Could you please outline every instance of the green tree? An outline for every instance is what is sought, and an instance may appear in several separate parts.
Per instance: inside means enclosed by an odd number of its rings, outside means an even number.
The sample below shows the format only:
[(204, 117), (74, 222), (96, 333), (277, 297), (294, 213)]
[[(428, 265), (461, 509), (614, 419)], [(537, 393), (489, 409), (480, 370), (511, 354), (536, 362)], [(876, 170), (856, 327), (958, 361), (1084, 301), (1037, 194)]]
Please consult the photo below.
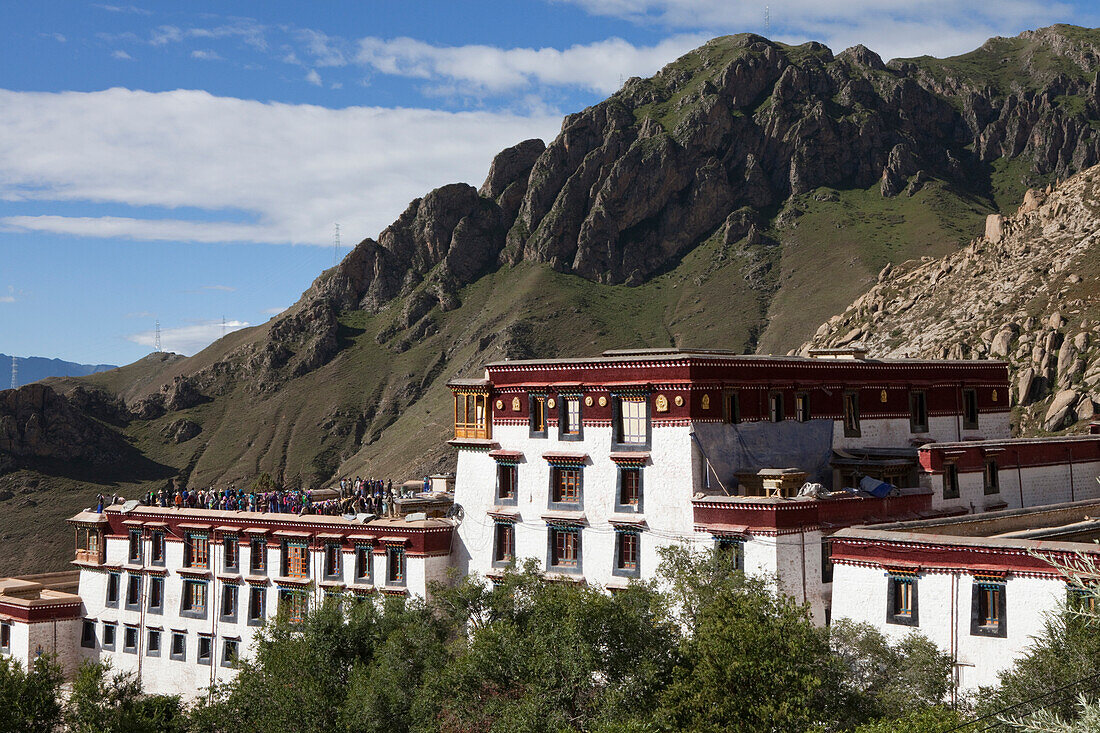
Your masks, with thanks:
[(62, 709), (59, 700), (60, 687), (63, 680), (62, 671), (55, 658), (49, 655), (43, 655), (36, 658), (27, 671), (18, 660), (8, 657), (0, 657), (0, 730), (16, 733), (50, 733), (57, 728), (62, 718)]
[(660, 691), (674, 662), (677, 636), (660, 595), (651, 587), (639, 584), (612, 594), (577, 584), (545, 581), (532, 563), (519, 572), (509, 572), (492, 587), (471, 579), (438, 594), (437, 603), (440, 612), (451, 617), (454, 628), (470, 628), (472, 632), (455, 637), (447, 665), (431, 677), (416, 707), (417, 731), (562, 731), (599, 729), (631, 719), (645, 721), (653, 696)]
[(83, 663), (78, 671), (65, 712), (65, 722), (70, 733), (144, 733), (148, 731), (185, 731), (186, 718), (179, 696), (143, 695), (140, 683), (134, 673), (112, 673), (110, 663)]
[(941, 705), (926, 708), (895, 716), (886, 717), (874, 722), (865, 724), (855, 728), (854, 733), (941, 733), (952, 729), (963, 723), (965, 719), (961, 713)]

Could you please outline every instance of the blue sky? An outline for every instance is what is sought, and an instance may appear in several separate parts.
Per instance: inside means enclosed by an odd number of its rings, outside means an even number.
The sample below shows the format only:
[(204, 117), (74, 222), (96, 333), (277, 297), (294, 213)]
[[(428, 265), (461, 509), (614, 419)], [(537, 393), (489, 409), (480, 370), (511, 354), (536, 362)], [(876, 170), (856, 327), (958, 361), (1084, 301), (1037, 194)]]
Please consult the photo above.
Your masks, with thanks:
[(154, 323), (160, 320), (163, 348), (191, 355), (228, 329), (261, 323), (294, 302), (322, 270), (333, 265), (335, 224), (340, 223), (343, 252), (360, 239), (378, 234), (415, 197), (449, 181), (481, 182), (494, 152), (528, 137), (553, 138), (563, 115), (603, 99), (631, 75), (647, 75), (713, 36), (746, 31), (764, 33), (767, 7), (770, 37), (787, 42), (822, 41), (837, 51), (861, 41), (885, 57), (962, 54), (992, 35), (1008, 35), (1057, 22), (1100, 26), (1100, 13), (1085, 1), (807, 0), (513, 0), (506, 2), (135, 2), (0, 2), (0, 352), (94, 363), (129, 363), (152, 350)]

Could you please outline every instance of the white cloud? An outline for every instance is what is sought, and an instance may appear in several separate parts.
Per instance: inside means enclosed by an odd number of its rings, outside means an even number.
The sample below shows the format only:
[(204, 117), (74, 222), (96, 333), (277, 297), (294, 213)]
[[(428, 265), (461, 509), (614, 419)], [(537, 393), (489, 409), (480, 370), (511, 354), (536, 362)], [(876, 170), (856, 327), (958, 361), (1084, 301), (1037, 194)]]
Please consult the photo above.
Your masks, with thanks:
[(122, 6), (103, 4), (93, 4), (93, 6), (109, 12), (122, 13), (130, 13), (140, 15), (152, 15), (152, 11), (131, 5)]
[(191, 57), (200, 60), (210, 60), (214, 61), (219, 60), (223, 60), (223, 57), (215, 51), (207, 49), (199, 49), (191, 52)]
[(195, 27), (183, 28), (171, 25), (161, 25), (151, 31), (147, 43), (156, 46), (162, 46), (171, 43), (178, 43), (188, 39), (203, 39), (214, 40), (230, 38), (237, 38), (246, 44), (258, 50), (265, 51), (268, 46), (266, 37), (267, 27), (251, 19), (241, 18), (229, 23), (212, 27)]
[[(479, 185), (495, 152), (529, 137), (552, 138), (560, 128), (560, 116), (357, 107), (334, 109), (217, 97), (202, 91), (143, 92), (117, 88), (99, 92), (20, 92), (0, 90), (0, 199), (14, 203), (14, 215), (0, 218), (0, 229), (164, 241), (290, 243), (332, 246), (332, 221), (339, 221), (350, 237), (375, 236), (404, 210), (410, 200), (440, 185), (460, 180)], [(167, 216), (65, 216), (55, 211), (40, 215), (20, 214), (18, 202), (77, 202), (199, 209), (201, 219)], [(218, 212), (227, 210), (236, 212), (230, 221)]]
[(298, 37), (306, 46), (306, 50), (313, 59), (312, 64), (319, 67), (340, 67), (348, 64), (348, 55), (345, 49), (346, 43), (343, 39), (329, 36), (322, 32), (309, 29), (302, 29), (298, 31)]
[(847, 0), (843, 2), (823, 2), (819, 0), (752, 0), (733, 2), (726, 0), (550, 0), (579, 6), (592, 14), (622, 18), (637, 23), (679, 29), (706, 30), (715, 35), (750, 31), (763, 34), (765, 9), (769, 10), (773, 37), (779, 40), (798, 43), (808, 40), (823, 41), (837, 52), (859, 42), (879, 52), (884, 58), (913, 56), (927, 54), (940, 56), (958, 54), (971, 50), (993, 35), (1014, 35), (1025, 29), (1062, 21), (1080, 14), (1068, 3), (1042, 0), (998, 0), (994, 2), (958, 2), (954, 0)]
[(316, 86), (322, 86), (323, 82), (319, 74), (315, 69), (312, 69), (306, 74), (305, 79), (307, 82)]
[(132, 56), (123, 50), (119, 49), (112, 52), (111, 57), (120, 60), (132, 60)]
[(8, 295), (0, 295), (0, 303), (14, 303), (17, 299), (15, 294), (15, 290), (13, 286), (8, 286)]
[(552, 48), (518, 48), (508, 49), (479, 45), (448, 47), (435, 46), (412, 38), (383, 39), (371, 37), (360, 39), (356, 61), (381, 73), (430, 80), (446, 80), (481, 91), (496, 92), (512, 91), (536, 84), (581, 88), (604, 94), (613, 93), (629, 76), (648, 76), (679, 56), (706, 41), (709, 36), (691, 34), (674, 36), (649, 47), (639, 47), (619, 38), (612, 38), (585, 45), (575, 45), (563, 50)]
[(227, 292), (235, 292), (237, 288), (230, 286), (218, 284), (210, 285), (202, 286), (202, 290), (218, 291)]
[[(250, 326), (248, 321), (233, 320), (224, 322), (218, 320), (207, 320), (188, 325), (160, 329), (161, 346), (164, 351), (190, 356), (200, 351), (223, 335), (223, 329), (226, 334)], [(129, 341), (152, 348), (156, 347), (156, 330), (149, 330), (125, 336)]]
[(50, 38), (60, 43), (67, 43), (67, 37), (61, 33), (55, 32), (51, 33), (42, 33), (41, 35), (46, 38)]

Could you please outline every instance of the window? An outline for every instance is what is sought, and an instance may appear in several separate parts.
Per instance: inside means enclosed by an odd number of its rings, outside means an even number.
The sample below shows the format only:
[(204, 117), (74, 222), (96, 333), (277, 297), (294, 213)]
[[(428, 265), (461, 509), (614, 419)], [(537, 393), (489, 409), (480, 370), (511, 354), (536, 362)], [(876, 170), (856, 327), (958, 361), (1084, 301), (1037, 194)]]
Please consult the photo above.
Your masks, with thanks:
[(844, 422), (844, 433), (845, 437), (861, 437), (859, 405), (859, 398), (858, 393), (849, 391), (844, 393), (843, 400), (843, 404), (844, 412), (843, 416)]
[(783, 393), (774, 392), (769, 394), (769, 418), (771, 422), (781, 422), (785, 419)]
[(120, 577), (119, 573), (112, 572), (108, 574), (107, 580), (106, 601), (107, 606), (117, 607), (119, 599), (119, 593)]
[(642, 510), (642, 468), (633, 466), (620, 466), (618, 473), (619, 487), (615, 511), (631, 511), (638, 512)]
[(91, 620), (84, 620), (82, 625), (81, 646), (87, 648), (94, 648), (96, 643), (95, 622)]
[(164, 532), (158, 531), (153, 531), (150, 536), (150, 540), (151, 560), (152, 564), (161, 565), (165, 564), (165, 537)]
[(309, 578), (308, 549), (306, 545), (294, 543), (286, 543), (284, 546), (285, 557), (284, 576), (294, 578)]
[(1005, 584), (1001, 581), (991, 581), (977, 580), (973, 586), (972, 597), (971, 634), (981, 636), (1005, 637), (1007, 633), (1005, 614), (1006, 602)]
[(76, 528), (76, 557), (77, 561), (90, 563), (97, 563), (101, 562), (100, 551), (101, 543), (101, 539), (98, 531), (93, 528), (80, 526)]
[(505, 566), (513, 562), (515, 558), (515, 524), (510, 522), (496, 522), (495, 527), (493, 562), (494, 566)]
[(161, 644), (161, 631), (153, 629), (147, 629), (147, 648), (146, 653), (150, 656), (159, 656)]
[(288, 621), (295, 624), (300, 623), (304, 620), (308, 609), (308, 596), (306, 592), (300, 590), (282, 589), (280, 592), (280, 613), (285, 614)]
[(552, 527), (550, 531), (549, 550), (550, 557), (548, 565), (552, 569), (567, 572), (580, 572), (580, 530), (576, 528), (568, 528)]
[(0, 623), (0, 652), (7, 654), (11, 654), (11, 626), (10, 622)]
[(403, 548), (397, 547), (388, 547), (386, 550), (387, 564), (387, 585), (405, 585), (405, 552)]
[(926, 392), (917, 390), (909, 393), (911, 432), (916, 433), (923, 433), (928, 432), (928, 415), (926, 397)]
[(263, 623), (265, 612), (265, 588), (258, 586), (249, 586), (249, 593), (247, 623), (250, 625), (258, 625)]
[(978, 404), (977, 393), (975, 389), (963, 389), (963, 428), (969, 430), (974, 430), (978, 429), (979, 416), (978, 415)]
[(732, 424), (737, 424), (741, 422), (740, 397), (738, 391), (733, 391), (725, 394), (724, 405), (724, 417), (726, 422)]
[(546, 405), (547, 397), (544, 395), (529, 395), (529, 425), (530, 437), (546, 437), (547, 432), (546, 411)]
[(221, 611), (221, 620), (227, 622), (236, 623), (238, 596), (238, 586), (236, 585), (227, 583), (222, 586)]
[(170, 658), (174, 660), (184, 661), (186, 658), (186, 634), (183, 632), (173, 632), (171, 639)]
[(183, 594), (181, 608), (181, 615), (199, 618), (206, 618), (207, 596), (207, 582), (200, 580), (185, 580), (183, 584)]
[(638, 577), (640, 573), (639, 557), (640, 553), (640, 534), (636, 531), (616, 530), (616, 546), (614, 575), (632, 577)]
[(140, 564), (142, 560), (142, 531), (138, 529), (131, 529), (129, 533), (128, 559), (130, 563)]
[(104, 622), (103, 627), (102, 648), (108, 650), (114, 650), (116, 637), (117, 627), (115, 623)]
[(744, 540), (736, 537), (717, 537), (717, 548), (720, 553), (723, 553), (732, 560), (733, 569), (741, 571), (745, 570), (745, 557)]
[(485, 439), (489, 438), (489, 427), (487, 411), (488, 394), (483, 392), (463, 392), (459, 391), (454, 394), (455, 404), (455, 438), (464, 438)]
[(917, 603), (917, 578), (913, 576), (899, 576), (889, 575), (888, 580), (887, 616), (886, 623), (894, 624), (918, 626)]
[(1067, 605), (1070, 609), (1091, 614), (1095, 614), (1098, 608), (1096, 591), (1093, 586), (1085, 587), (1070, 585), (1067, 589)]
[(212, 637), (205, 635), (200, 635), (198, 638), (197, 664), (208, 665), (211, 663), (211, 655)]
[(194, 568), (209, 568), (207, 536), (205, 533), (188, 533), (186, 536), (184, 566)]
[(131, 626), (126, 626), (124, 629), (124, 640), (123, 651), (127, 653), (137, 654), (138, 634), (138, 628)]
[(516, 494), (517, 482), (517, 465), (501, 463), (497, 465), (497, 501), (503, 503), (515, 503), (517, 498)]
[(631, 446), (640, 446), (648, 443), (649, 422), (648, 417), (648, 406), (645, 397), (614, 397), (615, 412), (615, 441), (620, 444)]
[(229, 535), (222, 538), (224, 565), (225, 570), (229, 571), (238, 569), (238, 541), (236, 535)]
[(324, 574), (326, 578), (335, 579), (339, 579), (342, 575), (342, 554), (340, 544), (331, 542), (325, 544), (324, 555)]
[(581, 440), (582, 434), (581, 401), (579, 396), (561, 397), (561, 404), (559, 420), (559, 437), (564, 440)]
[(221, 661), (221, 666), (226, 667), (230, 667), (234, 666), (239, 656), (239, 640), (233, 639), (225, 639), (223, 642), (223, 651)]
[(551, 504), (579, 504), (581, 500), (581, 468), (551, 467)]
[(823, 538), (821, 545), (821, 573), (822, 583), (831, 583), (833, 580), (833, 572), (834, 568), (831, 556), (831, 538)]
[(128, 581), (126, 597), (126, 608), (133, 610), (140, 610), (141, 598), (141, 587), (142, 575), (132, 574), (128, 574)]
[(266, 539), (262, 538), (252, 538), (250, 541), (250, 572), (257, 574), (261, 574), (265, 572), (266, 568)]
[(152, 613), (162, 613), (163, 609), (164, 585), (164, 578), (160, 577), (151, 576), (149, 586), (148, 611)]
[(943, 494), (943, 499), (953, 499), (960, 497), (959, 486), (958, 466), (954, 463), (950, 462), (944, 465)]
[(808, 393), (797, 393), (795, 397), (796, 418), (798, 422), (806, 422), (810, 420), (811, 416)]
[(372, 583), (372, 548), (368, 545), (357, 545), (355, 548), (355, 581), (358, 583)]
[(985, 495), (999, 494), (999, 471), (997, 463), (995, 459), (990, 459), (985, 462), (984, 471), (984, 491)]

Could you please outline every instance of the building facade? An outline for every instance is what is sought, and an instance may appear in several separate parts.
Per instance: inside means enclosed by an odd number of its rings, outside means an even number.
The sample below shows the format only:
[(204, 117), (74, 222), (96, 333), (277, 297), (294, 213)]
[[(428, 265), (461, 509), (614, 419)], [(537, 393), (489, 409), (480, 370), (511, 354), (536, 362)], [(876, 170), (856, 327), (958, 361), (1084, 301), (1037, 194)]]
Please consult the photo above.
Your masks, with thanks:
[(257, 631), (267, 619), (284, 612), (292, 621), (330, 595), (348, 593), (367, 598), (375, 593), (426, 596), (431, 582), (446, 582), (453, 522), (443, 518), (393, 518), (356, 522), (341, 517), (148, 507), (140, 506), (128, 511), (113, 505), (102, 513), (84, 512), (68, 520), (76, 528), (80, 599), (83, 605), (79, 627), (73, 637), (84, 660), (110, 660), (114, 669), (136, 673), (147, 692), (193, 695), (234, 675), (234, 660), (248, 653)]
[(1074, 599), (1075, 592), (1057, 567), (1078, 562), (1078, 552), (1099, 562), (1100, 521), (1093, 519), (1100, 510), (1100, 501), (1094, 500), (872, 527), (856, 527), (837, 532), (832, 539), (834, 617), (867, 623), (897, 641), (916, 629), (953, 657), (957, 690), (966, 692), (997, 683), (998, 674), (1012, 665), (1043, 630), (1046, 620)]
[[(506, 361), (487, 365), (484, 379), (451, 381), (455, 399), (455, 446), (459, 452), (454, 501), (464, 509), (454, 560), (460, 571), (492, 577), (512, 562), (535, 558), (550, 576), (615, 589), (635, 578), (652, 578), (660, 562), (659, 549), (674, 544), (705, 547), (721, 544), (739, 553), (748, 569), (791, 577), (785, 568), (805, 564), (822, 565), (822, 527), (797, 539), (799, 551), (777, 549), (775, 527), (717, 533), (697, 519), (698, 497), (791, 495), (806, 479), (837, 490), (864, 476), (898, 479), (898, 485), (917, 486), (917, 447), (927, 442), (1009, 437), (1008, 375), (1003, 362), (872, 361), (857, 352), (827, 353), (814, 358), (757, 356), (705, 351), (652, 350), (608, 353), (588, 359)], [(813, 601), (818, 619), (827, 617), (826, 603)], [(927, 491), (930, 512), (943, 503)], [(808, 600), (825, 594), (806, 590)]]

